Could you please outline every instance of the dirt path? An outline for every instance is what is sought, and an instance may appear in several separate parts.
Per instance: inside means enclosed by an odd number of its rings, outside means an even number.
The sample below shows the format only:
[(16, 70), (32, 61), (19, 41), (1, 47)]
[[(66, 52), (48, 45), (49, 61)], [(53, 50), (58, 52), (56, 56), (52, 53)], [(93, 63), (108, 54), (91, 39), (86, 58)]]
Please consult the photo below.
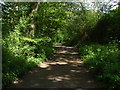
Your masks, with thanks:
[(48, 60), (49, 61), (42, 63), (44, 64), (37, 65), (39, 66), (35, 68), (26, 75), (19, 81), (15, 81), (13, 85), (12, 85), (9, 87), (16, 88), (99, 88), (101, 84), (99, 82), (95, 81), (93, 73), (86, 69), (83, 62), (79, 59), (79, 55), (76, 51), (74, 47), (69, 47), (58, 45), (57, 47), (56, 45), (57, 51), (52, 59)]

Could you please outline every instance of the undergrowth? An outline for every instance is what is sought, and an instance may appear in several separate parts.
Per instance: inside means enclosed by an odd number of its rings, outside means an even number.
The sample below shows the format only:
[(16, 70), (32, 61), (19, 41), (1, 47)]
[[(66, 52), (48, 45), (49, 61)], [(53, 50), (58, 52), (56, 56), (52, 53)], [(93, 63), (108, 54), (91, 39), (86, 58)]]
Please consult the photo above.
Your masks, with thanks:
[(82, 45), (83, 44), (77, 46), (79, 51), (80, 52), (82, 56), (81, 55), (82, 60), (86, 63), (89, 69), (95, 71), (96, 75), (96, 77), (100, 80), (101, 80), (105, 83), (105, 87), (112, 88), (118, 88), (120, 84), (120, 69), (119, 71), (120, 65), (120, 51), (118, 45), (114, 44), (112, 44), (104, 45), (96, 44)]
[(35, 39), (33, 39), (26, 37), (21, 36), (20, 32), (16, 30), (16, 31), (11, 32), (11, 34), (3, 40), (2, 55), (3, 63), (2, 61), (3, 66), (2, 79), (3, 79), (2, 83), (3, 87), (5, 87), (7, 86), (14, 81), (19, 79), (21, 75), (25, 74), (28, 71), (34, 67), (39, 63), (41, 63), (51, 56), (52, 55), (54, 50), (52, 41), (51, 40), (49, 37), (45, 37), (38, 39), (33, 38)]

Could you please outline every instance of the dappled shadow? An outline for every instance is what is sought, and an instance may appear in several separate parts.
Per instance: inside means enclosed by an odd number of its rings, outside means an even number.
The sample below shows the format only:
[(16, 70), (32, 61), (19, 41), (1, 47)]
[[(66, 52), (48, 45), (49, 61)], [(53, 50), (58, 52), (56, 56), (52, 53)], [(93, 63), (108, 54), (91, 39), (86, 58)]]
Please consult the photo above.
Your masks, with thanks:
[[(53, 59), (38, 65), (37, 67), (30, 71), (29, 72), (28, 74), (23, 77), (22, 78), (21, 80), (13, 82), (13, 84), (9, 87), (16, 88), (78, 88), (76, 87), (85, 88), (96, 88), (100, 87), (100, 83), (99, 83), (94, 80), (94, 76), (93, 73), (88, 70), (84, 67), (84, 65), (83, 61), (80, 60), (78, 56), (77, 56), (78, 54), (73, 47), (59, 47), (59, 48), (55, 55), (52, 59)], [(74, 52), (75, 53), (77, 53), (77, 55), (76, 54), (70, 54)]]

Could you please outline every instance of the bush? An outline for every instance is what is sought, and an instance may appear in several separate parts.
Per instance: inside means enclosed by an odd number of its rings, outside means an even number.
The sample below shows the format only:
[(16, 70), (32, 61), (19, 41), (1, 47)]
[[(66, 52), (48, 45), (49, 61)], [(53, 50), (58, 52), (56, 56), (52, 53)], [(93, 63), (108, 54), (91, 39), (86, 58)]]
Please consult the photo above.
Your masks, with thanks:
[(102, 80), (108, 84), (106, 86), (110, 88), (114, 88), (119, 86), (120, 84), (120, 69), (119, 71), (120, 65), (119, 67), (120, 63), (120, 51), (118, 47), (116, 46), (118, 45), (113, 44), (115, 45), (111, 44), (105, 45), (93, 44), (89, 44), (91, 45), (79, 45), (79, 52), (81, 53), (82, 57), (81, 57), (83, 61), (86, 61), (84, 62), (88, 65), (89, 69), (90, 69), (96, 72), (97, 73), (97, 77), (101, 80)]
[(3, 61), (2, 63), (3, 63), (2, 67), (3, 71), (2, 74), (3, 72), (2, 77), (3, 87), (7, 85), (13, 81), (18, 80), (19, 75), (20, 76), (28, 70), (32, 68), (34, 65), (35, 67), (35, 62), (30, 61), (28, 62), (26, 57), (23, 55), (19, 56), (15, 56), (12, 52), (11, 54), (11, 51), (3, 47), (2, 50), (3, 48), (2, 52), (3, 51), (2, 57)]
[(21, 75), (26, 73), (27, 71), (36, 66), (36, 64), (43, 62), (43, 61), (52, 55), (54, 50), (53, 47), (51, 39), (47, 37), (45, 37), (38, 39), (33, 39), (26, 37), (21, 36), (19, 31), (16, 30), (16, 31), (11, 32), (9, 36), (3, 39), (3, 49), (2, 47), (3, 51), (2, 53), (3, 65), (3, 75), (2, 73), (3, 81), (3, 87), (7, 86), (10, 83), (15, 80), (18, 80)]

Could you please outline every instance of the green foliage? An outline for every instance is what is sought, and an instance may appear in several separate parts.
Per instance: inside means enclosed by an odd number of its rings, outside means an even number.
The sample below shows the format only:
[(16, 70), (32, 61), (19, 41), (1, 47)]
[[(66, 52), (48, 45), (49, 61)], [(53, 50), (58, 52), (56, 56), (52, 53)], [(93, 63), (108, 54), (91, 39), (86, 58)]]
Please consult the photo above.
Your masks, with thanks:
[(73, 19), (70, 21), (68, 20), (69, 23), (67, 23), (66, 30), (67, 35), (64, 40), (65, 40), (66, 44), (68, 42), (69, 45), (76, 45), (78, 43), (82, 43), (89, 42), (91, 38), (90, 35), (91, 32), (93, 32), (93, 28), (96, 26), (97, 22), (101, 16), (101, 14), (92, 10), (86, 10), (82, 11), (72, 11), (72, 15), (70, 17)]
[[(97, 12), (93, 10), (88, 10), (86, 9), (84, 4), (82, 3), (76, 4), (78, 3), (63, 3), (33, 2), (28, 2), (24, 3), (20, 2), (6, 2), (0, 6), (2, 6), (2, 15), (3, 17), (2, 22), (3, 46), (2, 44), (3, 50), (3, 86), (7, 85), (11, 82), (18, 79), (21, 74), (23, 74), (37, 64), (43, 62), (47, 59), (53, 55), (54, 50), (53, 45), (57, 42), (58, 42), (69, 45), (77, 45), (81, 54), (83, 57), (82, 58), (89, 66), (89, 68), (99, 72), (100, 73), (99, 77), (102, 79), (107, 80), (109, 79), (109, 81), (112, 85), (111, 86), (115, 87), (120, 83), (119, 80), (119, 70), (116, 68), (120, 68), (118, 64), (120, 64), (118, 59), (120, 59), (119, 54), (120, 52), (116, 45), (105, 45), (103, 46), (98, 44), (88, 45), (79, 45), (82, 43), (89, 43), (93, 42), (103, 44), (107, 44), (113, 40), (114, 40), (115, 43), (119, 43), (120, 35), (120, 29), (119, 31), (120, 25), (119, 26), (120, 15), (119, 8), (115, 9), (116, 10), (111, 10), (106, 13), (103, 13)], [(100, 7), (97, 7), (102, 9), (101, 5)], [(100, 5), (99, 1), (98, 4)]]
[[(32, 35), (29, 34), (31, 30), (30, 31), (31, 22), (30, 22), (33, 18), (28, 17), (26, 16), (22, 16), (15, 22), (18, 22), (18, 24), (12, 24), (12, 27), (10, 27), (10, 24), (11, 22), (3, 22), (3, 27), (6, 27), (2, 29), (4, 30), (3, 34), (4, 36), (2, 41), (3, 43), (2, 47), (3, 51), (2, 53), (3, 65), (3, 75), (2, 73), (3, 81), (3, 87), (7, 86), (10, 83), (15, 80), (19, 79), (19, 78), (21, 75), (26, 73), (27, 71), (36, 66), (36, 64), (40, 63), (44, 61), (52, 55), (54, 50), (53, 47), (53, 42), (50, 37), (44, 35), (44, 37), (40, 37), (38, 38), (34, 37), (34, 33), (30, 34)], [(8, 18), (3, 17), (3, 20), (6, 21)], [(16, 17), (13, 17), (13, 19), (16, 19)], [(6, 29), (9, 31), (4, 31)], [(43, 32), (41, 35), (44, 34)], [(6, 33), (7, 32), (9, 33)]]
[(107, 45), (91, 44), (89, 45), (81, 45), (77, 46), (79, 47), (79, 52), (81, 53), (82, 57), (81, 57), (83, 61), (86, 61), (84, 62), (88, 65), (89, 69), (90, 69), (96, 72), (97, 73), (97, 77), (107, 83), (108, 87), (110, 88), (114, 88), (119, 86), (120, 84), (120, 69), (119, 71), (120, 65), (119, 67), (120, 63), (119, 61), (120, 59), (120, 51), (118, 47), (116, 46), (118, 45), (115, 45), (111, 44)]
[(96, 25), (91, 33), (90, 38), (91, 36), (91, 41), (94, 42), (96, 42), (101, 43), (101, 44), (110, 42), (111, 40), (115, 40), (118, 44), (120, 40), (120, 21), (119, 23), (120, 17), (120, 11), (119, 13), (118, 8), (114, 10), (112, 10), (108, 13), (107, 14), (103, 14), (99, 21), (98, 21)]
[(115, 40), (115, 42), (119, 43), (120, 35), (120, 21), (119, 23), (120, 18), (120, 14), (118, 8), (114, 9), (116, 10), (110, 10), (109, 13), (101, 13), (91, 10), (70, 11), (72, 12), (69, 17), (71, 19), (69, 20), (68, 18), (67, 23), (65, 27), (66, 27), (66, 28), (64, 36), (65, 38), (63, 40), (66, 44), (71, 45), (75, 45), (79, 43), (87, 43), (92, 42), (96, 43), (96, 42), (101, 44), (105, 44), (109, 42), (111, 42), (111, 40)]
[(46, 37), (39, 39), (33, 39), (21, 36), (21, 35), (19, 31), (20, 30), (15, 30), (15, 31), (10, 33), (10, 35), (3, 40), (3, 70), (4, 70), (3, 75), (3, 85), (6, 85), (10, 82), (14, 80), (18, 79), (18, 77), (19, 77), (21, 73), (25, 73), (28, 70), (33, 67), (37, 64), (42, 62), (47, 58), (51, 56), (54, 50), (52, 47), (52, 43), (50, 38)]
[(29, 61), (26, 59), (28, 58), (23, 55), (16, 56), (12, 53), (11, 52), (11, 51), (6, 48), (3, 47), (2, 49), (3, 53), (2, 55), (3, 57), (2, 56), (3, 62), (1, 63), (3, 63), (2, 67), (3, 66), (2, 70), (3, 68), (3, 75), (2, 73), (3, 82), (2, 80), (3, 84), (3, 87), (9, 84), (10, 82), (11, 84), (11, 81), (17, 80), (19, 76), (20, 76), (26, 72), (26, 71), (30, 69), (34, 66), (36, 65), (34, 60), (34, 63), (33, 61)]
[(51, 3), (41, 2), (40, 4), (36, 4), (38, 5), (38, 9), (35, 10), (37, 11), (34, 11), (31, 15), (33, 19), (32, 20), (32, 24), (34, 24), (35, 25), (34, 32), (35, 37), (39, 38), (47, 36), (55, 40), (57, 40), (53, 37), (57, 37), (55, 38), (59, 37), (56, 33), (61, 30), (66, 20), (64, 20), (67, 15), (66, 14), (66, 10), (67, 10), (64, 5), (64, 3)]

